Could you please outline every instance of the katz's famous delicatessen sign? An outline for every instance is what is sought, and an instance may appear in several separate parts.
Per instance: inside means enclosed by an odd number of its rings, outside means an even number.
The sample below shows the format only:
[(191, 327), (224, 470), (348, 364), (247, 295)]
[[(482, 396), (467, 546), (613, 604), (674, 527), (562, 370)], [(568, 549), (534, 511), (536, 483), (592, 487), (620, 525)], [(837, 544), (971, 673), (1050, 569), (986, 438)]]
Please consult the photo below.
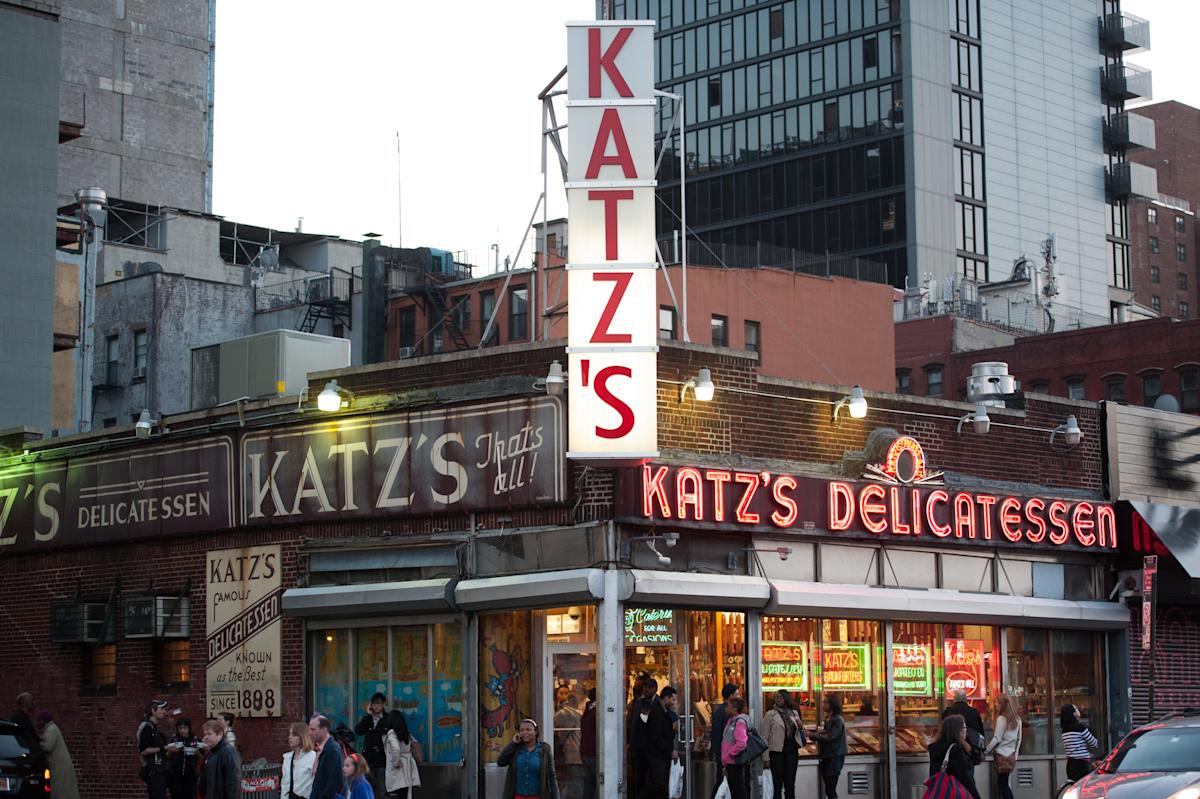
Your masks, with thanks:
[(617, 501), (620, 521), (669, 525), (677, 528), (816, 531), (858, 538), (885, 536), (935, 542), (946, 539), (975, 543), (1100, 550), (1117, 548), (1116, 521), (1113, 506), (1102, 502), (973, 492), (946, 487), (927, 469), (919, 443), (906, 435), (894, 441), (883, 464), (867, 466), (866, 472), (873, 480), (825, 480), (769, 471), (751, 471), (651, 463), (620, 472)]
[(282, 563), (280, 545), (209, 551), (206, 557), (206, 628), (207, 632), (206, 685), (207, 716), (214, 717), (223, 711), (239, 717), (278, 717), (282, 711), (281, 690)]

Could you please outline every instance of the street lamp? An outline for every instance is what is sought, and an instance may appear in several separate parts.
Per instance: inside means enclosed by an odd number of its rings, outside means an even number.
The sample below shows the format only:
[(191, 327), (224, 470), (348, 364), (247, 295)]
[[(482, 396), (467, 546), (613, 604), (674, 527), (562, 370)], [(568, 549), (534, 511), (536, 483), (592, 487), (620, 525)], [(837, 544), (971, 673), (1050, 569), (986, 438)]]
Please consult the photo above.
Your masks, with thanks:
[(340, 410), (343, 406), (344, 401), (348, 404), (349, 400), (353, 399), (354, 393), (340, 386), (336, 380), (329, 380), (319, 394), (317, 400), (318, 409), (323, 412), (330, 413)]

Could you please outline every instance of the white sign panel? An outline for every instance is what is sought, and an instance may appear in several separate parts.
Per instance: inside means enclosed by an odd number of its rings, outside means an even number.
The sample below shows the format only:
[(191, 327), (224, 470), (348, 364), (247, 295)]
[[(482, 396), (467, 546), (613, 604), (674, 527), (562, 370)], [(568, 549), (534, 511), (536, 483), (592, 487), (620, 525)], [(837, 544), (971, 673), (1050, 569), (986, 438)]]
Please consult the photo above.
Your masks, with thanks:
[(568, 23), (568, 209), (571, 240), (568, 287), (569, 458), (592, 460), (636, 460), (657, 456), (657, 311), (655, 262), (654, 149), (653, 22), (643, 21), (591, 21)]
[(277, 717), (281, 715), (281, 627), (282, 567), (280, 546), (271, 545), (208, 552), (206, 559), (206, 591), (207, 673), (206, 715), (211, 718), (222, 712), (232, 713), (236, 717)]

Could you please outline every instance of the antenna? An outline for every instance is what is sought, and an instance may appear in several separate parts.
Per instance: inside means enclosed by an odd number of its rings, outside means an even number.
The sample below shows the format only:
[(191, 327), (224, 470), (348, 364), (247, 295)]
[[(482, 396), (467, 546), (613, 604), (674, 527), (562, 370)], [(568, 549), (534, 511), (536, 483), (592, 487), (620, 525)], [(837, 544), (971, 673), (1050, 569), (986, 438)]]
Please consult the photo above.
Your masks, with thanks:
[(397, 172), (397, 248), (402, 248), (402, 189), (401, 166), (401, 149), (399, 131), (397, 128), (395, 132), (396, 140)]

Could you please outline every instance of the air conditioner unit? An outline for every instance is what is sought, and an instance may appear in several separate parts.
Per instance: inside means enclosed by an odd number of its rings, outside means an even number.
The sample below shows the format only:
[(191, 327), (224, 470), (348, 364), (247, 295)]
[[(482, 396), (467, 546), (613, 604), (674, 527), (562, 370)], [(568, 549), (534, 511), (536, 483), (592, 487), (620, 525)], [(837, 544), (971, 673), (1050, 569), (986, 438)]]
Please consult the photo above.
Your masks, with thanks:
[(51, 640), (57, 643), (76, 643), (95, 644), (103, 642), (107, 617), (107, 605), (104, 603), (71, 601), (52, 604), (52, 619)]
[(408, 346), (399, 348), (399, 358), (403, 359), (415, 357), (417, 353), (417, 349), (412, 346)]
[(147, 374), (147, 367), (143, 365), (135, 368), (133, 372), (133, 378), (136, 379), (141, 378), (145, 378)]
[(149, 638), (188, 638), (190, 634), (190, 601), (187, 597), (171, 596), (131, 596), (125, 602), (125, 635), (126, 639)]

